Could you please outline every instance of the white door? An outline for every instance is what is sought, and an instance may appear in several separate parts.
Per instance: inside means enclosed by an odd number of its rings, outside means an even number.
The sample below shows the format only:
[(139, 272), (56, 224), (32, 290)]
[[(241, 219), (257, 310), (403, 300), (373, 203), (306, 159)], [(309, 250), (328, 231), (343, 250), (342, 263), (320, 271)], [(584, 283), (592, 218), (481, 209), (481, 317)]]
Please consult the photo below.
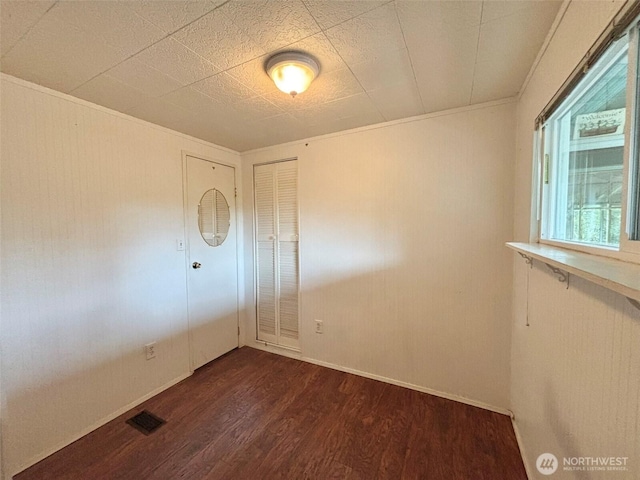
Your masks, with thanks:
[(193, 157), (186, 156), (186, 212), (188, 251), (188, 307), (191, 356), (191, 368), (195, 369), (233, 349), (238, 346), (237, 246), (236, 237), (235, 170), (231, 167)]

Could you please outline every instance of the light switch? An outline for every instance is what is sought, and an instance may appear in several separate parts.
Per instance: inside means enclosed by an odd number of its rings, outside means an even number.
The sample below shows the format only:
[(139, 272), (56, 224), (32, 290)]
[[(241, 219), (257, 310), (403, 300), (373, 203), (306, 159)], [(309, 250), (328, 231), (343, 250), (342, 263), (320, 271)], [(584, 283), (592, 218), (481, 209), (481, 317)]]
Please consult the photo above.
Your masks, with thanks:
[(185, 249), (184, 240), (182, 239), (177, 239), (176, 242), (177, 247), (177, 251), (184, 251)]

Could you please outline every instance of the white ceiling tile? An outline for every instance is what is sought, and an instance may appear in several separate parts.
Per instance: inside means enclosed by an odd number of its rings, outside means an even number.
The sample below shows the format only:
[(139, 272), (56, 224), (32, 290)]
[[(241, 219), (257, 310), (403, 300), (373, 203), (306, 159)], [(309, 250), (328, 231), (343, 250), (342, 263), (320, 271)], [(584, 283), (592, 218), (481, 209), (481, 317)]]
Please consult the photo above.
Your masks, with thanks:
[(465, 30), (451, 30), (444, 34), (432, 31), (425, 34), (425, 41), (424, 45), (409, 44), (409, 51), (416, 76), (417, 85), (425, 109), (425, 113), (458, 107), (469, 104), (473, 82), (473, 76), (479, 32), (480, 27), (476, 26)]
[[(471, 102), (475, 103), (513, 96), (517, 94), (546, 36), (546, 31), (539, 25), (550, 25), (553, 21), (557, 12), (558, 2), (534, 2), (533, 7), (517, 10), (516, 12), (481, 25)], [(511, 40), (504, 42), (505, 36)]]
[(300, 0), (290, 0), (286, 1), (233, 1), (224, 5), (220, 10), (249, 36), (256, 44), (261, 46), (264, 52), (269, 52), (283, 47), (319, 32), (320, 28), (307, 9)]
[(210, 13), (175, 33), (173, 37), (187, 47), (209, 60), (221, 70), (225, 70), (257, 57), (265, 53), (264, 48), (258, 45), (225, 15), (219, 9)]
[(333, 109), (326, 108), (326, 104), (322, 104), (313, 107), (301, 109), (291, 112), (291, 115), (299, 121), (303, 125), (307, 127), (334, 122), (338, 120), (337, 114)]
[(384, 56), (385, 52), (396, 51), (405, 47), (403, 36), (393, 2), (329, 29), (325, 33), (342, 58), (349, 64), (372, 60)]
[(481, 27), (478, 48), (478, 61), (483, 62), (497, 59), (513, 65), (527, 63), (529, 67), (535, 58), (547, 34), (547, 29), (541, 29), (539, 25), (551, 25), (557, 12), (558, 6), (557, 2), (536, 2), (535, 8), (528, 8), (490, 22), (483, 23)]
[(340, 119), (365, 116), (370, 115), (377, 118), (379, 113), (377, 107), (366, 93), (362, 93), (344, 98), (325, 104), (324, 107), (335, 112), (336, 119)]
[(371, 125), (384, 122), (384, 119), (380, 113), (376, 112), (375, 113), (363, 114), (353, 116), (339, 119), (334, 125), (336, 132)]
[(183, 85), (188, 85), (202, 79), (210, 76), (216, 74), (219, 70), (216, 66), (203, 57), (197, 54), (172, 38), (166, 38), (146, 49), (134, 57), (138, 60), (160, 71), (178, 81)]
[(189, 124), (191, 115), (186, 110), (182, 108), (164, 101), (159, 98), (146, 98), (143, 102), (128, 110), (128, 114), (153, 123), (180, 131), (184, 131), (184, 127)]
[(415, 84), (412, 82), (407, 84), (398, 84), (368, 92), (368, 94), (386, 121), (389, 121), (422, 114), (425, 112), (422, 106), (420, 95)]
[(260, 95), (267, 95), (278, 91), (274, 83), (265, 72), (265, 64), (270, 56), (262, 56), (237, 66), (224, 72), (248, 87), (253, 91)]
[(351, 69), (362, 86), (367, 91), (390, 86), (400, 83), (406, 84), (411, 82), (415, 83), (413, 70), (407, 49), (404, 48), (395, 52), (390, 52), (375, 60), (368, 60), (364, 62), (356, 63), (350, 65)]
[(221, 103), (234, 104), (249, 98), (257, 96), (256, 93), (227, 73), (224, 72), (217, 75), (207, 78), (192, 85), (194, 89)]
[(510, 65), (499, 61), (490, 61), (488, 62), (480, 62), (476, 65), (475, 74), (471, 99), (471, 103), (480, 103), (514, 96), (518, 93), (523, 80), (526, 76), (528, 72), (529, 66), (525, 64), (511, 67)]
[(184, 87), (162, 96), (161, 100), (180, 107), (199, 116), (203, 114), (208, 116), (212, 114), (209, 112), (219, 112), (223, 106), (221, 103), (209, 97), (203, 93), (198, 91), (191, 87)]
[(84, 30), (93, 37), (97, 37), (105, 43), (125, 56), (129, 56), (134, 54), (166, 36), (165, 32), (135, 13), (136, 3), (122, 0), (100, 1), (83, 1), (65, 0), (58, 2), (47, 16), (53, 14), (60, 15), (66, 22)]
[(209, 12), (223, 1), (195, 0), (137, 0), (135, 9), (138, 14), (161, 29), (167, 34), (172, 33), (188, 24)]
[(146, 100), (146, 95), (142, 92), (123, 83), (105, 74), (103, 74), (94, 78), (80, 87), (71, 92), (73, 96), (122, 112), (126, 111), (138, 104)]
[(369, 116), (374, 121), (381, 121), (379, 112), (375, 105), (365, 92), (354, 95), (312, 107), (299, 109), (292, 112), (290, 114), (306, 127), (313, 127), (319, 125), (330, 124), (334, 125), (343, 119), (355, 117), (362, 118)]
[(47, 11), (54, 4), (54, 0), (41, 0), (39, 1), (2, 1), (0, 11), (0, 55), (4, 55), (18, 42), (21, 37), (29, 31)]
[(84, 30), (66, 22), (55, 5), (2, 59), (2, 72), (66, 93), (72, 90), (121, 61), (123, 57), (122, 53), (89, 34)]
[(548, 8), (553, 9), (557, 12), (562, 3), (563, 0), (520, 0), (516, 1), (512, 0), (485, 0), (483, 3), (482, 18), (482, 22), (485, 23), (517, 13), (523, 10), (540, 8), (542, 3), (546, 5), (542, 8)]
[(286, 50), (294, 50), (306, 52), (310, 54), (319, 62), (320, 68), (320, 74), (328, 73), (340, 69), (345, 68), (346, 64), (328, 39), (325, 33), (321, 32), (288, 46)]
[(421, 43), (426, 33), (438, 34), (445, 34), (451, 30), (465, 30), (480, 24), (482, 15), (482, 1), (430, 1), (398, 0), (397, 7), (398, 17), (408, 44), (410, 37), (414, 43)]
[(253, 97), (241, 101), (233, 105), (234, 111), (244, 119), (251, 120), (257, 120), (270, 117), (273, 117), (284, 113), (283, 109), (275, 105), (263, 97)]
[(108, 75), (132, 87), (142, 91), (152, 97), (157, 97), (182, 87), (181, 83), (169, 77), (163, 73), (141, 62), (135, 58), (130, 58), (111, 69), (106, 72)]
[(388, 0), (376, 1), (378, 0), (359, 0), (355, 1), (343, 0), (339, 1), (333, 0), (304, 0), (305, 4), (320, 26), (325, 30), (350, 19), (374, 9), (388, 2)]
[[(320, 68), (320, 78), (334, 71), (346, 68), (346, 65), (323, 33), (319, 33), (288, 46), (287, 50), (303, 51), (310, 54), (319, 62)], [(229, 70), (227, 72), (239, 81), (260, 95), (267, 95), (279, 92), (272, 81), (265, 72), (265, 65), (271, 55), (265, 55), (240, 65)]]

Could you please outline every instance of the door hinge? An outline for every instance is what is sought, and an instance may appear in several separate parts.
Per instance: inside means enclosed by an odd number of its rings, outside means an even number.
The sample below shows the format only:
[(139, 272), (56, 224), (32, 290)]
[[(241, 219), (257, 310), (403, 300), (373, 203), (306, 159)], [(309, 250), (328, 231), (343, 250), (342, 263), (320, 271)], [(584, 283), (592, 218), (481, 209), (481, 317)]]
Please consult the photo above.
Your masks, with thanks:
[(240, 336), (240, 329), (239, 325), (237, 329), (238, 333), (238, 336)]
[(234, 196), (237, 197), (237, 188), (234, 188)]

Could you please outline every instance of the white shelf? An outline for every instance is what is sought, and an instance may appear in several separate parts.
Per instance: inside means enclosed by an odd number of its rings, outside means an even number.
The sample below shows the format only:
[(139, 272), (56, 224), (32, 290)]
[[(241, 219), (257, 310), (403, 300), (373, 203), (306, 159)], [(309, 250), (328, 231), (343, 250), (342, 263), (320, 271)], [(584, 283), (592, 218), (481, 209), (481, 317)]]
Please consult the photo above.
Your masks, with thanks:
[(550, 266), (585, 279), (623, 295), (630, 299), (637, 307), (640, 300), (640, 264), (629, 263), (609, 258), (536, 243), (523, 243), (507, 242), (506, 246), (525, 256), (542, 262)]

